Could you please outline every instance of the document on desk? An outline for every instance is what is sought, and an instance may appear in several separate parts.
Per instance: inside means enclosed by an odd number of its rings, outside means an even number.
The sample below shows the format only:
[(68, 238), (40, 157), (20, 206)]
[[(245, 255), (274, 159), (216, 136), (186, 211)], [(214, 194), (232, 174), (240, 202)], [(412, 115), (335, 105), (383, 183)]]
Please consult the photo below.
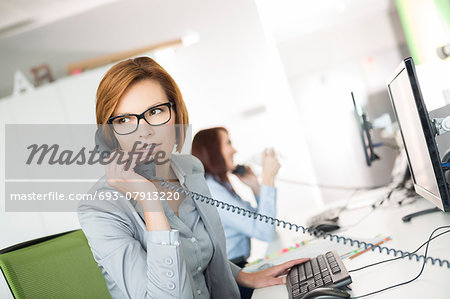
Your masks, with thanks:
[[(346, 259), (347, 258), (352, 259), (357, 257), (362, 254), (371, 250), (372, 246), (371, 246), (367, 248), (362, 247), (354, 249), (342, 255), (341, 256), (342, 259)], [(369, 242), (373, 244), (376, 246), (381, 245), (387, 242), (392, 240), (392, 238), (388, 236), (386, 237), (382, 237), (381, 235), (377, 235), (374, 241)]]
[[(307, 242), (302, 242), (302, 245), (294, 249), (290, 246), (290, 250), (282, 250), (277, 253), (279, 254), (271, 254), (265, 258), (249, 264), (244, 269), (245, 272), (255, 272), (267, 268), (271, 266), (280, 264), (290, 260), (305, 257), (314, 257), (332, 250), (336, 250), (342, 259), (353, 258), (371, 249), (358, 248), (357, 246), (352, 246), (348, 243), (344, 245), (342, 241), (338, 243), (335, 241), (331, 241), (328, 239), (315, 239)], [(391, 240), (391, 237), (382, 237), (378, 234), (375, 238), (363, 240), (364, 242), (380, 245)]]
[(332, 241), (321, 239), (317, 239), (310, 241), (306, 244), (295, 249), (290, 250), (270, 258), (267, 258), (257, 263), (253, 263), (245, 267), (244, 270), (246, 272), (255, 272), (263, 269), (273, 265), (277, 265), (293, 259), (296, 259), (304, 257), (314, 257), (318, 255), (332, 250), (336, 250), (340, 255), (344, 254), (350, 251), (353, 247), (348, 244), (346, 245)]

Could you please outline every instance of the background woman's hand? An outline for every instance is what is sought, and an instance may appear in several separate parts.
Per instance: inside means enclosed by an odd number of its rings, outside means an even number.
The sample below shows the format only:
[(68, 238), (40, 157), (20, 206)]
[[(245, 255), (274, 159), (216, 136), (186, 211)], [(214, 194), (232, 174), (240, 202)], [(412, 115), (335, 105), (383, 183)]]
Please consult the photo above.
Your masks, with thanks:
[(309, 258), (302, 258), (289, 261), (282, 264), (271, 267), (257, 272), (251, 273), (247, 273), (243, 271), (239, 272), (239, 273), (236, 279), (239, 285), (246, 287), (253, 288), (260, 288), (272, 286), (286, 283), (286, 276), (290, 269), (295, 265), (303, 263), (309, 260)]
[(263, 170), (262, 177), (262, 184), (265, 185), (270, 186), (274, 186), (274, 181), (277, 174), (281, 166), (277, 158), (273, 149), (266, 149), (263, 154), (262, 165)]
[(246, 170), (244, 174), (240, 175), (236, 174), (236, 175), (242, 182), (250, 187), (257, 198), (259, 195), (259, 190), (260, 186), (258, 180), (256, 176), (252, 170), (249, 166), (245, 166)]

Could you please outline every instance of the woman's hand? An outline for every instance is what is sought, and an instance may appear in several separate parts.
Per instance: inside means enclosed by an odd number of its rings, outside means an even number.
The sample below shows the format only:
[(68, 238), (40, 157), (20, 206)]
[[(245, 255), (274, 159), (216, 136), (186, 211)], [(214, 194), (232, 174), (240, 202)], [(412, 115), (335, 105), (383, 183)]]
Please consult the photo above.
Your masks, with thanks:
[(286, 275), (293, 266), (299, 264), (303, 263), (309, 260), (309, 258), (302, 258), (289, 261), (282, 264), (271, 267), (264, 270), (252, 273), (248, 273), (243, 271), (239, 272), (239, 273), (236, 279), (239, 285), (250, 288), (260, 288), (272, 286), (286, 283)]
[[(105, 167), (106, 176), (108, 185), (125, 194), (129, 193), (130, 196), (138, 201), (143, 207), (144, 211), (162, 211), (162, 206), (160, 200), (149, 200), (148, 195), (158, 191), (154, 184), (134, 171), (138, 157), (139, 155), (129, 156), (127, 162), (120, 165), (118, 160), (121, 155), (117, 152), (111, 155), (115, 155), (113, 158)], [(125, 153), (124, 158), (125, 157), (127, 153)]]
[(268, 186), (274, 186), (274, 181), (277, 174), (281, 166), (277, 158), (273, 149), (266, 149), (263, 154), (263, 158), (262, 165), (263, 169), (262, 178), (262, 184)]
[(256, 176), (252, 170), (249, 166), (245, 166), (246, 170), (244, 174), (242, 175), (240, 175), (236, 174), (236, 175), (242, 182), (250, 187), (257, 198), (259, 196), (259, 192), (260, 186), (258, 180)]
[(170, 226), (164, 212), (161, 202), (153, 197), (154, 192), (159, 192), (154, 184), (134, 171), (138, 157), (138, 155), (131, 157), (126, 161), (131, 163), (118, 164), (118, 158), (121, 155), (118, 155), (109, 163), (105, 167), (107, 182), (110, 186), (125, 194), (129, 192), (132, 198), (134, 198), (143, 207), (145, 223), (147, 231), (162, 230), (170, 230)]

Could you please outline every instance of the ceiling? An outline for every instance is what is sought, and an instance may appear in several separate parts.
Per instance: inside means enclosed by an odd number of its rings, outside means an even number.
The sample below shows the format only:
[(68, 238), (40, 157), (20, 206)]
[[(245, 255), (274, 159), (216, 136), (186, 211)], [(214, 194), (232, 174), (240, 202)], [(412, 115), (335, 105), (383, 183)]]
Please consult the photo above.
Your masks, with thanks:
[(294, 38), (325, 30), (332, 27), (345, 23), (349, 23), (357, 21), (366, 16), (388, 11), (393, 5), (393, 0), (316, 0), (312, 1), (306, 0), (255, 0), (258, 6), (261, 16), (271, 29), (277, 42), (282, 42)]
[(0, 39), (18, 34), (35, 29), (39, 27), (74, 15), (79, 14), (99, 6), (115, 1), (116, 0), (29, 0), (0, 0)]
[[(221, 14), (214, 2), (210, 0), (187, 1), (179, 0), (22, 0), (0, 0), (0, 76), (0, 98), (12, 93), (13, 77), (16, 70), (20, 70), (29, 78), (29, 69), (33, 66), (48, 62), (55, 78), (66, 76), (65, 65), (80, 60), (141, 47), (179, 38), (188, 30), (198, 31), (203, 30), (214, 31), (213, 24)], [(245, 0), (256, 3), (264, 25), (272, 31), (276, 41), (280, 43), (336, 26), (343, 22), (347, 23), (378, 11), (388, 10), (393, 0), (276, 0)], [(229, 10), (238, 10), (238, 7), (230, 7)], [(223, 20), (229, 22), (233, 20)]]
[[(16, 7), (15, 18), (17, 23), (21, 16), (29, 16), (34, 22), (17, 28), (3, 27), (3, 34), (0, 35), (0, 97), (12, 94), (13, 79), (15, 71), (20, 70), (31, 81), (30, 67), (44, 63), (49, 65), (54, 77), (59, 78), (66, 75), (66, 64), (103, 55), (148, 46), (182, 37), (188, 29), (195, 31), (199, 29), (215, 30), (207, 24), (214, 24), (214, 20), (221, 19), (216, 15), (211, 15), (206, 12), (214, 10), (215, 1), (151, 0), (136, 0), (116, 1), (96, 0), (91, 3), (85, 0), (70, 1), (60, 1), (38, 0), (43, 5), (37, 6), (33, 5), (34, 9), (21, 10)], [(55, 13), (60, 10), (52, 5), (59, 2), (66, 4), (59, 14)], [(32, 1), (19, 0), (23, 3)]]

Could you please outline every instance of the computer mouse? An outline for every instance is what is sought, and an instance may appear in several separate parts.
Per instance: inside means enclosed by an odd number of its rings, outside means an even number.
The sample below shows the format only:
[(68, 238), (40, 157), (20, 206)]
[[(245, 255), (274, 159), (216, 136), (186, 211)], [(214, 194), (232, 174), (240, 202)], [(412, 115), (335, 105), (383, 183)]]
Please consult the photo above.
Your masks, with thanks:
[(328, 232), (336, 230), (340, 228), (340, 227), (336, 222), (330, 221), (325, 221), (311, 227), (310, 229), (315, 230), (313, 229), (325, 232)]
[(350, 298), (350, 294), (340, 289), (336, 288), (317, 288), (307, 293), (302, 299), (333, 299), (346, 298)]

